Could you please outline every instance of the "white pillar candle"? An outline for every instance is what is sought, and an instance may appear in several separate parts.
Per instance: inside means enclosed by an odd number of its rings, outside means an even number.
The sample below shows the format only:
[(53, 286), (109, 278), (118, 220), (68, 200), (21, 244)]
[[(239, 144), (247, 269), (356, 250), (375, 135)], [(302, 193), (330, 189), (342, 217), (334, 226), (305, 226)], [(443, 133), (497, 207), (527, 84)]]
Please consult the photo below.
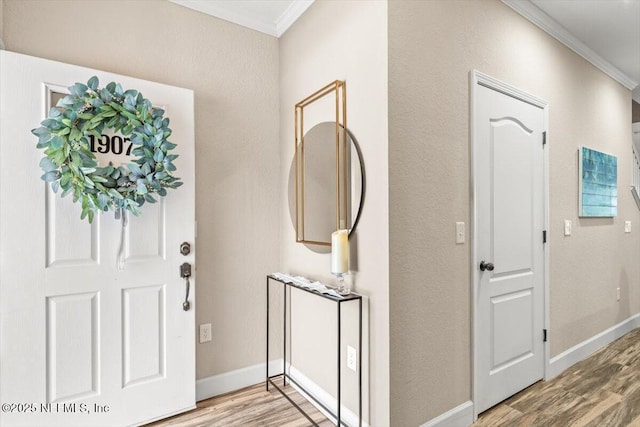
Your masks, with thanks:
[(348, 230), (338, 230), (333, 232), (331, 242), (332, 242), (331, 259), (331, 273), (336, 274), (343, 274), (348, 272), (349, 258)]

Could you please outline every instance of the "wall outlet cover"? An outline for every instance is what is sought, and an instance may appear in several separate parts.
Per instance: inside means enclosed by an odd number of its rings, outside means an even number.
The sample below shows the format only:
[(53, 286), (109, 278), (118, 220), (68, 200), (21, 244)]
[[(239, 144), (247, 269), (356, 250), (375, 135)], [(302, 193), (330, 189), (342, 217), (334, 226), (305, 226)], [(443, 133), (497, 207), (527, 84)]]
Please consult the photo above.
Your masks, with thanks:
[(355, 372), (357, 371), (357, 353), (356, 349), (350, 346), (347, 346), (347, 367)]
[(199, 327), (199, 343), (201, 343), (208, 342), (212, 340), (211, 323), (206, 323), (208, 324), (201, 324)]

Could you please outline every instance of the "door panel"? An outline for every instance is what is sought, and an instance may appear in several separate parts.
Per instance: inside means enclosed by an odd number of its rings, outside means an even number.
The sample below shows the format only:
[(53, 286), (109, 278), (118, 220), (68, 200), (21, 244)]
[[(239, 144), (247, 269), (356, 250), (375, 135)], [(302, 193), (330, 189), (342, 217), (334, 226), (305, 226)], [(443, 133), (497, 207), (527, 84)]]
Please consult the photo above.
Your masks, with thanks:
[(531, 132), (527, 132), (511, 117), (499, 121), (497, 126), (492, 120), (490, 137), (492, 157), (491, 164), (493, 171), (491, 185), (492, 214), (491, 225), (493, 233), (492, 244), (492, 259), (496, 267), (492, 276), (494, 277), (518, 271), (525, 271), (531, 268), (533, 239), (532, 232), (532, 209), (531, 190), (534, 177), (530, 160), (532, 144), (529, 140), (532, 136)]
[(165, 310), (164, 285), (137, 288), (123, 289), (123, 305), (122, 309), (123, 317), (123, 369), (124, 375), (123, 386), (127, 387), (145, 381), (151, 381), (163, 378), (165, 374), (166, 347), (165, 342)]
[(99, 321), (99, 298), (97, 293), (91, 292), (82, 294), (47, 297), (47, 374), (48, 402), (55, 403), (97, 395), (99, 391), (100, 356), (99, 351), (100, 334)]
[(83, 264), (97, 264), (100, 244), (99, 237), (100, 218), (98, 217), (91, 225), (85, 222), (79, 223), (78, 219), (82, 208), (76, 203), (72, 203), (71, 195), (64, 199), (54, 193), (47, 184), (43, 184), (46, 195), (46, 206), (45, 210), (46, 232), (47, 267), (57, 267), (62, 265)]
[(491, 298), (491, 329), (493, 333), (492, 346), (492, 361), (491, 370), (492, 374), (516, 361), (528, 356), (532, 355), (533, 342), (532, 335), (532, 311), (533, 301), (531, 289), (524, 290)]
[[(542, 237), (544, 222), (544, 160), (542, 138), (545, 122), (545, 114), (543, 108), (483, 85), (476, 84), (474, 91), (473, 151), (476, 212), (476, 238), (474, 295), (476, 296), (474, 310), (474, 401), (476, 413), (483, 411), (542, 378), (544, 373), (543, 334), (544, 251)], [(494, 268), (483, 271), (479, 268), (480, 261), (491, 262)]]
[[(192, 276), (191, 311), (182, 311), (186, 282), (178, 275), (181, 262), (194, 263), (195, 252), (186, 257), (179, 254), (180, 243), (187, 240), (195, 247), (193, 93), (187, 90), (56, 62), (0, 51), (0, 236), (0, 347), (2, 351), (0, 394), (3, 402), (34, 403), (38, 410), (27, 413), (0, 413), (0, 425), (115, 426), (137, 424), (193, 408), (195, 401), (195, 335), (194, 302), (196, 274)], [(175, 165), (184, 185), (155, 204), (144, 204), (140, 218), (130, 215), (123, 234), (123, 221), (115, 218), (113, 212), (97, 214), (92, 225), (80, 219), (80, 208), (68, 197), (62, 198), (40, 180), (39, 162), (43, 153), (35, 148), (37, 140), (29, 131), (42, 121), (65, 88), (76, 82), (84, 82), (96, 74), (102, 87), (111, 81), (120, 82), (125, 89), (137, 89), (155, 105), (162, 105), (171, 121), (172, 142), (177, 143)], [(107, 159), (117, 164), (132, 162), (124, 137), (107, 133), (100, 142), (113, 144)], [(125, 252), (123, 268), (119, 268), (118, 256), (123, 236)], [(108, 160), (98, 156), (100, 163)]]

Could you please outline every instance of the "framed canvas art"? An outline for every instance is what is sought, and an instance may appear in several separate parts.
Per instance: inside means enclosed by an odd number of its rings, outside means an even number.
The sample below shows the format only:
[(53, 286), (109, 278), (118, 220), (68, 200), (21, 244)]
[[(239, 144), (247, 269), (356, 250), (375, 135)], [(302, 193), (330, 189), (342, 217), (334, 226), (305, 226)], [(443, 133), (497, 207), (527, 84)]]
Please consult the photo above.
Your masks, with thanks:
[(579, 217), (615, 217), (617, 214), (617, 157), (584, 147), (580, 147), (579, 152)]

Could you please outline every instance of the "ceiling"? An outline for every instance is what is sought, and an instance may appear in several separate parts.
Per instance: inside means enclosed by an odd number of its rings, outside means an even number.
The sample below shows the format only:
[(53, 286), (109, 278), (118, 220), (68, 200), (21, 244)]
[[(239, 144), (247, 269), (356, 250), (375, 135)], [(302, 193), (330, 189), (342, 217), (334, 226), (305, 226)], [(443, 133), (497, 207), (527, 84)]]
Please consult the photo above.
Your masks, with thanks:
[[(581, 55), (629, 89), (634, 90), (633, 98), (640, 103), (640, 20), (640, 0), (503, 0), (503, 2)], [(315, 0), (169, 0), (175, 3), (279, 38), (306, 10)]]

